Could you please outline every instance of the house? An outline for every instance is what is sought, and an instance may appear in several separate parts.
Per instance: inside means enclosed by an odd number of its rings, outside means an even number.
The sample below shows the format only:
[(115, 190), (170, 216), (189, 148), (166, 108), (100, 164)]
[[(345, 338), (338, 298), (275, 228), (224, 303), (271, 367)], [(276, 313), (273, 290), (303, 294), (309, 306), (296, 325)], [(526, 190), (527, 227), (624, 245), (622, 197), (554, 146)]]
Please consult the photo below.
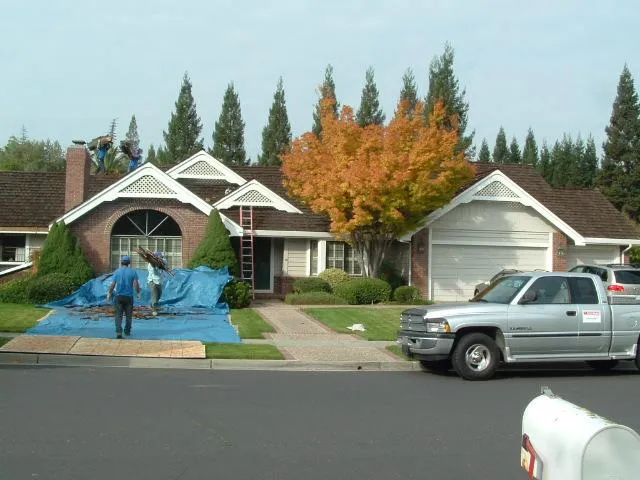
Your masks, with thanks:
[[(186, 266), (203, 236), (212, 207), (218, 209), (248, 278), (252, 276), (257, 296), (281, 296), (290, 291), (295, 278), (316, 275), (325, 268), (338, 267), (355, 276), (362, 274), (352, 248), (329, 233), (329, 220), (286, 194), (279, 167), (228, 167), (202, 151), (166, 170), (147, 163), (128, 175), (92, 175), (90, 153), (82, 146), (68, 148), (66, 172), (0, 172), (0, 275), (27, 267), (31, 253), (41, 247), (53, 221), (64, 221), (74, 233), (98, 274), (116, 269), (121, 255), (133, 253), (137, 246), (163, 251), (171, 268)], [(640, 237), (634, 226), (597, 191), (552, 189), (530, 165), (476, 165), (476, 179), (446, 206), (428, 215), (420, 229), (394, 243), (391, 259), (398, 272), (430, 298), (440, 300), (466, 300), (473, 294), (473, 286), (503, 268), (563, 270), (579, 262), (621, 262), (628, 247), (640, 243)], [(133, 266), (143, 266), (143, 259), (133, 254)]]

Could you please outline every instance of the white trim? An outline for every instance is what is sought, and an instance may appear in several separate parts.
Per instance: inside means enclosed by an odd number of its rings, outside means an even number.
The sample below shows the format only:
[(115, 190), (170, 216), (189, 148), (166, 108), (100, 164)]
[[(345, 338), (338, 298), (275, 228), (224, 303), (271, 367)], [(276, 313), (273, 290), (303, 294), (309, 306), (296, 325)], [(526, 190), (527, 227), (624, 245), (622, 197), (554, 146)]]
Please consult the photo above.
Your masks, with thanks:
[(317, 268), (318, 274), (326, 270), (326, 248), (327, 240), (318, 240), (318, 263)]
[[(574, 229), (547, 208), (506, 175), (499, 170), (496, 170), (480, 180), (457, 196), (444, 206), (428, 215), (417, 229), (402, 236), (403, 239), (412, 236), (420, 230), (426, 227), (458, 206), (467, 203), (474, 201), (489, 201), (512, 202), (520, 203), (525, 206), (531, 207), (553, 225), (573, 240), (576, 245), (585, 245), (585, 239)], [(476, 197), (475, 194), (495, 181), (499, 181), (519, 197)]]
[[(157, 198), (176, 199), (183, 203), (188, 203), (192, 205), (203, 213), (208, 216), (213, 207), (185, 187), (152, 164), (146, 162), (145, 164), (95, 195), (90, 199), (77, 206), (56, 220), (57, 222), (62, 221), (69, 224), (86, 214), (103, 203), (115, 200), (121, 198)], [(151, 176), (162, 184), (174, 193), (140, 194), (123, 192), (127, 187), (146, 176)]]
[[(232, 184), (243, 185), (247, 181), (221, 162), (213, 157), (204, 150), (201, 150), (172, 168), (165, 173), (172, 178), (213, 179), (224, 180)], [(214, 170), (220, 172), (220, 175), (198, 175), (183, 173), (191, 167), (200, 162), (204, 162), (211, 166)]]
[(553, 260), (554, 256), (553, 251), (553, 232), (549, 232), (549, 236), (546, 259), (546, 268), (549, 272), (553, 271)]
[[(22, 263), (18, 264), (11, 268), (0, 271), (0, 277), (7, 274), (12, 273), (19, 271), (24, 270), (32, 266), (34, 264), (31, 262), (25, 262), (27, 263)], [(10, 262), (3, 262), (2, 264), (7, 265), (7, 264), (11, 264), (14, 262), (8, 263)]]
[(240, 237), (244, 235), (244, 231), (241, 226), (236, 223), (221, 213), (219, 211), (223, 224), (230, 234), (230, 236), (236, 237)]
[[(285, 211), (291, 213), (297, 213), (302, 214), (302, 212), (290, 203), (262, 184), (255, 179), (244, 184), (213, 204), (214, 207), (222, 210), (234, 207), (246, 206), (267, 207), (272, 207), (278, 210)], [(267, 202), (261, 201), (251, 201), (241, 200), (241, 197), (253, 190), (269, 200)]]
[(428, 229), (427, 249), (427, 299), (432, 300), (432, 251), (433, 247), (432, 234), (432, 229)]
[(34, 230), (2, 230), (0, 227), (0, 234), (22, 234), (47, 235), (49, 230), (50, 229)]
[(305, 273), (307, 277), (311, 277), (311, 263), (312, 259), (311, 252), (311, 240), (308, 240), (306, 244), (307, 248), (306, 249), (306, 264)]
[(270, 230), (255, 230), (255, 236), (265, 236), (285, 238), (298, 238), (321, 239), (325, 239), (334, 240), (335, 238), (331, 233), (325, 232), (314, 232), (292, 231)]
[(621, 246), (625, 246), (640, 245), (640, 239), (617, 239), (603, 238), (585, 237), (584, 239), (585, 245), (604, 245)]

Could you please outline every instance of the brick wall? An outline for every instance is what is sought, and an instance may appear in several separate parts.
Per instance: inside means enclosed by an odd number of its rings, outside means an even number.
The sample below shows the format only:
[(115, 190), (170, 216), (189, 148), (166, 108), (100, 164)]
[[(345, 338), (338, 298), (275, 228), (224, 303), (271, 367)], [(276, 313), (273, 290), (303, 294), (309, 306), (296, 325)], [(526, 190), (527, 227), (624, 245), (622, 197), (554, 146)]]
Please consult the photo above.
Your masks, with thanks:
[(428, 279), (428, 229), (423, 229), (415, 234), (411, 240), (411, 273), (410, 284), (420, 289), (422, 295), (426, 298), (428, 291), (427, 285)]
[(190, 204), (185, 204), (176, 200), (158, 199), (134, 199), (127, 198), (109, 202), (105, 202), (78, 220), (70, 224), (70, 228), (79, 241), (90, 262), (98, 274), (110, 272), (110, 240), (112, 227), (118, 219), (127, 213), (141, 209), (152, 209), (165, 213), (175, 220), (182, 232), (182, 263), (186, 266), (191, 258), (204, 235), (209, 218)]
[(293, 284), (295, 280), (300, 277), (282, 276), (277, 276), (277, 274), (274, 278), (274, 287), (273, 294), (275, 295), (284, 297), (287, 294), (293, 292)]
[(553, 235), (553, 271), (568, 271), (568, 257), (567, 259), (568, 251), (568, 241), (566, 235), (560, 232), (554, 232)]
[(66, 173), (65, 184), (65, 212), (70, 210), (80, 204), (86, 199), (88, 182), (92, 164), (88, 150), (83, 146), (73, 146), (68, 148), (67, 153)]

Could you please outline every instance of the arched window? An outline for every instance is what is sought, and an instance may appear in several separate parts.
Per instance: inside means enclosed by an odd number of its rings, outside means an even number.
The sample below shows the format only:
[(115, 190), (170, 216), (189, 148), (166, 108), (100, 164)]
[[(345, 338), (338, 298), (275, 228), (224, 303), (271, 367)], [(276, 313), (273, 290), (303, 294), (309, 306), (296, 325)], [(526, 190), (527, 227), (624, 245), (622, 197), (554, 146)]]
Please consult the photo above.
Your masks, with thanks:
[(182, 233), (180, 227), (170, 216), (155, 210), (138, 210), (126, 214), (116, 221), (111, 231), (111, 269), (118, 268), (122, 255), (129, 255), (132, 260), (132, 266), (138, 268), (146, 268), (146, 263), (136, 252), (136, 248), (140, 246), (153, 252), (162, 251), (170, 268), (177, 268), (182, 267)]

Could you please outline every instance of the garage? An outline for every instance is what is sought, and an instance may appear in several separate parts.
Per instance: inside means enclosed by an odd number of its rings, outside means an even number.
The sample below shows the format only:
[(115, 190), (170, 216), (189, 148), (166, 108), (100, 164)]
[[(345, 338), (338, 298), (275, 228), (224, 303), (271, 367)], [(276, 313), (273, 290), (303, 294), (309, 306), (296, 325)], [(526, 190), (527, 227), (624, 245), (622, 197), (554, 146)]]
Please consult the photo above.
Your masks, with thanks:
[(431, 250), (431, 298), (439, 302), (448, 301), (466, 301), (472, 297), (475, 285), (489, 279), (499, 271), (505, 268), (515, 268), (521, 270), (546, 270), (548, 247), (469, 245), (456, 245), (434, 244)]
[(569, 245), (567, 248), (567, 264), (569, 269), (580, 264), (600, 264), (619, 263), (620, 261), (619, 247), (610, 245), (595, 245), (581, 246)]

